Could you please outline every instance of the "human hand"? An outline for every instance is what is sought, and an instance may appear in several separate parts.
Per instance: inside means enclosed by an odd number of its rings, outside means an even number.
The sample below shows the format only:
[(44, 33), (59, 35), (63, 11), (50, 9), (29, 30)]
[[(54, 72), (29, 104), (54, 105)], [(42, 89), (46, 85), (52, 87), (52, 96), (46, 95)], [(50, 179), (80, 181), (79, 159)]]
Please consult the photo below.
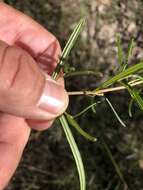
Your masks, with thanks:
[[(41, 130), (45, 129), (51, 126), (53, 119), (64, 112), (68, 104), (68, 97), (64, 87), (63, 78), (58, 79), (60, 84), (53, 81), (50, 76), (56, 66), (60, 52), (60, 47), (58, 42), (54, 36), (29, 17), (3, 3), (0, 3), (0, 77), (0, 152), (0, 190), (4, 188), (13, 174), (18, 164), (25, 146), (28, 140), (30, 132), (30, 128)], [(47, 75), (42, 72), (42, 68), (43, 69)]]

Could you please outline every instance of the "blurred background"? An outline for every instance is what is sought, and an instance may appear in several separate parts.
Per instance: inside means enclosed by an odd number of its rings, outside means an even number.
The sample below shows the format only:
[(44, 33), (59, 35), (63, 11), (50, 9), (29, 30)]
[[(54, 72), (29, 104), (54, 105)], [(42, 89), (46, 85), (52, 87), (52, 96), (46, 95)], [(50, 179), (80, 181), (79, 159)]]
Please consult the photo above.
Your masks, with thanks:
[[(65, 70), (67, 72), (83, 70), (92, 70), (97, 74), (88, 76), (66, 77), (66, 87), (68, 91), (72, 91), (93, 89), (110, 76), (114, 75), (118, 67), (116, 41), (117, 34), (120, 35), (124, 51), (126, 52), (130, 38), (135, 38), (135, 46), (133, 56), (129, 64), (138, 63), (143, 57), (143, 0), (6, 0), (5, 2), (27, 14), (40, 23), (55, 35), (59, 40), (63, 48), (73, 28), (82, 16), (87, 16), (87, 24), (69, 58)], [(123, 128), (115, 117), (108, 104), (104, 102), (100, 104), (96, 107), (96, 113), (90, 110), (77, 120), (81, 127), (99, 139), (96, 143), (89, 142), (82, 137), (73, 129), (72, 130), (82, 155), (87, 177), (87, 190), (143, 190), (143, 114), (138, 108), (134, 103), (132, 109), (133, 116), (131, 119), (128, 114), (128, 105), (130, 101), (130, 95), (125, 91), (115, 93), (110, 93), (107, 96), (122, 119), (126, 123), (127, 127)], [(25, 150), (24, 155), (15, 175), (6, 190), (79, 190), (79, 184), (77, 172), (73, 158), (68, 144), (62, 129), (56, 122), (53, 127), (38, 136), (34, 131)], [(101, 98), (78, 96), (70, 97), (70, 104), (68, 110), (71, 114), (75, 114), (95, 101), (102, 100)], [(104, 143), (106, 143), (121, 172), (124, 177), (124, 183), (119, 177)]]

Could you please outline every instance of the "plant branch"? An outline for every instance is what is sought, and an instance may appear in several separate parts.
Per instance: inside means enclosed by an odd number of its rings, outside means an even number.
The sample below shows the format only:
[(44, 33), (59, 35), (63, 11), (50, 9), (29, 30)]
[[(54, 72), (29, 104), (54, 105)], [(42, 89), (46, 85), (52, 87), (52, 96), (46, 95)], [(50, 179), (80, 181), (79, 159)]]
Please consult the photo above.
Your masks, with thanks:
[[(108, 88), (102, 89), (95, 91), (96, 90), (88, 91), (76, 91), (68, 92), (68, 95), (72, 96), (74, 95), (78, 95), (93, 96), (104, 96), (104, 93), (113, 92), (124, 90), (127, 88), (124, 86), (117, 86), (119, 87)], [(143, 81), (134, 81), (136, 82), (131, 81), (130, 83), (129, 81), (130, 86), (137, 86), (141, 84), (143, 84)]]

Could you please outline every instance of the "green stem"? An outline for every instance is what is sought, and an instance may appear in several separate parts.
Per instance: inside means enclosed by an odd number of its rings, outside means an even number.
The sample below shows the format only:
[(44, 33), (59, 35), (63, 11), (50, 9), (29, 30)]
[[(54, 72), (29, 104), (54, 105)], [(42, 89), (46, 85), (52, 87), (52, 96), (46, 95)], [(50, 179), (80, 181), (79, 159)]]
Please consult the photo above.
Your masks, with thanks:
[(71, 131), (69, 127), (66, 119), (64, 115), (63, 115), (59, 117), (59, 121), (60, 121), (64, 131), (67, 139), (69, 143), (71, 149), (75, 160), (79, 175), (80, 183), (80, 188), (81, 190), (85, 190), (86, 186), (85, 181), (86, 181), (85, 179), (85, 175), (82, 159), (79, 151), (73, 136)]
[[(66, 137), (68, 141), (72, 152), (75, 160), (79, 176), (80, 184), (80, 190), (84, 190), (86, 189), (86, 185), (85, 174), (84, 168), (81, 156), (76, 143), (73, 136), (68, 124), (68, 123), (64, 115), (64, 114), (58, 118), (62, 126), (65, 133)], [(81, 19), (74, 29), (73, 32), (70, 37), (63, 50), (60, 61), (57, 66), (55, 70), (52, 75), (52, 77), (55, 81), (57, 79), (62, 67), (63, 67), (65, 62), (64, 61), (68, 56), (76, 41), (85, 23), (85, 19)]]

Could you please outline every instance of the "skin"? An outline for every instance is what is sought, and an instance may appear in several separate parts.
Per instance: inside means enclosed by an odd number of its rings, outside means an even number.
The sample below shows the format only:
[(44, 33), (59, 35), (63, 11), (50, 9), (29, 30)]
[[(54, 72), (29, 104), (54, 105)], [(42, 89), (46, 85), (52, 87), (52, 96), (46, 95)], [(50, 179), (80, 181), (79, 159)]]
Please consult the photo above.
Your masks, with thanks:
[[(61, 50), (57, 39), (49, 32), (37, 23), (27, 16), (7, 5), (3, 3), (0, 3), (0, 74), (0, 145), (0, 189), (3, 189), (7, 185), (17, 166), (21, 158), (25, 146), (28, 140), (30, 134), (31, 128), (42, 130), (50, 127), (53, 122), (54, 118), (61, 114), (66, 108), (68, 104), (68, 97), (64, 89), (63, 79), (59, 78), (59, 84), (52, 82), (49, 75), (52, 73), (58, 61)], [(47, 104), (48, 109), (39, 108), (39, 100), (42, 95), (44, 88), (46, 82), (49, 89), (50, 96), (54, 96), (61, 100), (62, 103), (60, 108), (53, 107)], [(45, 78), (45, 72), (46, 74), (47, 81)]]

